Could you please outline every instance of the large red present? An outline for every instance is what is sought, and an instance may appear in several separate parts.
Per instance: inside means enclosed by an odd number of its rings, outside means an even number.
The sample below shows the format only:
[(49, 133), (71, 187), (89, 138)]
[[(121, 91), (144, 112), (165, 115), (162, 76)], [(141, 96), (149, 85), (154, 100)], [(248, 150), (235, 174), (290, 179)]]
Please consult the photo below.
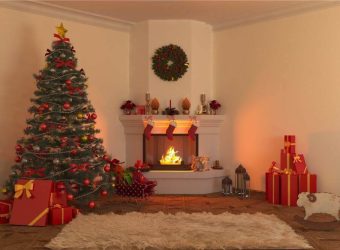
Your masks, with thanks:
[(9, 221), (12, 205), (12, 201), (10, 200), (0, 200), (0, 224), (7, 224)]
[(294, 168), (293, 167), (293, 155), (291, 153), (284, 151), (286, 150), (281, 149), (280, 162), (280, 164), (281, 170), (290, 169)]
[(269, 202), (273, 204), (280, 204), (280, 175), (277, 173), (271, 172), (267, 172), (266, 175), (266, 198), (268, 201)]
[(316, 193), (317, 191), (317, 175), (313, 174), (308, 174), (309, 173), (305, 174), (300, 174), (299, 177), (299, 193), (304, 192)]
[(72, 220), (73, 216), (73, 208), (71, 207), (63, 207), (59, 205), (55, 205), (54, 207), (50, 209), (50, 224), (55, 225), (67, 224), (68, 223)]
[(293, 157), (293, 167), (294, 171), (298, 174), (304, 174), (308, 173), (308, 171), (304, 157), (304, 155), (302, 154), (294, 154)]
[(12, 214), (10, 220), (10, 224), (17, 225), (42, 226), (46, 226), (48, 222), (48, 215), (49, 209), (50, 199), (52, 188), (52, 181), (48, 180), (33, 180), (19, 179), (15, 185), (15, 193)]
[(281, 204), (284, 205), (291, 206), (295, 206), (297, 205), (298, 193), (298, 175), (294, 174), (281, 174), (280, 176)]
[(291, 154), (295, 153), (295, 147), (296, 143), (295, 145), (296, 140), (295, 135), (285, 135), (284, 138), (284, 146), (285, 152), (291, 153)]

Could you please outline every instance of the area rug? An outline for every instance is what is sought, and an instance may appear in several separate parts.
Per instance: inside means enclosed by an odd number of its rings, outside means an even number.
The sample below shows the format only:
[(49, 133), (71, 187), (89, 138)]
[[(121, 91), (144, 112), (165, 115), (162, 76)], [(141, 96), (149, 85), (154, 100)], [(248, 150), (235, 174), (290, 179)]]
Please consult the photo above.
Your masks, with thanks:
[(145, 213), (134, 212), (121, 215), (112, 213), (103, 215), (80, 215), (74, 220), (63, 228), (61, 232), (45, 246), (52, 249), (174, 249), (308, 249), (312, 248), (302, 236), (297, 235), (291, 227), (274, 215), (268, 215), (260, 213), (252, 214), (232, 214), (227, 212), (216, 215), (209, 213), (195, 213), (191, 214), (182, 212), (175, 214), (166, 214), (162, 212), (154, 213)]

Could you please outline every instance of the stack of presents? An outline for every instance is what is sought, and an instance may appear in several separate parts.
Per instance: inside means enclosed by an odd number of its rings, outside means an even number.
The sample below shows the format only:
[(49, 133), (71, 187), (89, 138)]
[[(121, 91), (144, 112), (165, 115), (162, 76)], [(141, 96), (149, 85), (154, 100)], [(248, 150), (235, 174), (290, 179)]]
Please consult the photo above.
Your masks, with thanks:
[(76, 217), (79, 212), (78, 209), (68, 206), (67, 202), (67, 198), (65, 190), (59, 190), (57, 184), (49, 180), (38, 180), (20, 179), (15, 186), (15, 191), (14, 200), (0, 200), (0, 224), (9, 223), (13, 225), (44, 226), (49, 224), (54, 225), (66, 224)]
[(298, 193), (307, 192), (313, 193), (317, 192), (317, 175), (309, 173), (305, 160), (304, 155), (296, 153), (296, 139), (294, 135), (284, 135), (284, 149), (281, 149), (280, 162), (280, 166), (277, 166), (276, 162), (272, 162), (272, 165), (266, 175), (266, 198), (269, 203), (290, 206), (297, 206)]

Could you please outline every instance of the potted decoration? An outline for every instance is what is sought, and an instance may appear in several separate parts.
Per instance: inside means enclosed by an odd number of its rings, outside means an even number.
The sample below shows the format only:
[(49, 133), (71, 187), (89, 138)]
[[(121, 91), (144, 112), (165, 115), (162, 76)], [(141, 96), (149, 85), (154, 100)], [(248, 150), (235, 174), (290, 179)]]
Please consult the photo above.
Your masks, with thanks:
[(156, 99), (158, 98), (154, 98), (151, 102), (151, 107), (152, 111), (150, 112), (155, 115), (159, 114), (158, 113), (158, 110), (160, 105), (158, 100)]
[(209, 102), (210, 109), (212, 110), (212, 114), (216, 115), (217, 110), (221, 107), (221, 105), (217, 100), (213, 100)]
[(121, 105), (120, 109), (122, 109), (125, 115), (130, 115), (132, 111), (136, 106), (132, 101), (128, 100), (122, 105)]
[(182, 103), (183, 114), (188, 115), (190, 112), (191, 103), (190, 102), (188, 99), (189, 98), (185, 98)]

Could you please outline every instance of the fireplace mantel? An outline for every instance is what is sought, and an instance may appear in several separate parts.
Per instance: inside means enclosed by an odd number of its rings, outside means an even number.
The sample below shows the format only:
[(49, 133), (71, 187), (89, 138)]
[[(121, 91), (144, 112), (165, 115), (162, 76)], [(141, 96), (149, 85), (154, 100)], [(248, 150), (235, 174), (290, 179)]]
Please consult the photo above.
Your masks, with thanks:
[(171, 120), (175, 120), (177, 124), (174, 134), (186, 133), (188, 128), (189, 129), (194, 119), (198, 122), (198, 128), (197, 133), (199, 134), (203, 133), (216, 134), (220, 133), (220, 128), (225, 120), (225, 115), (192, 115), (194, 116), (186, 115), (178, 115), (174, 116), (160, 115), (154, 115), (150, 116), (144, 115), (121, 115), (120, 120), (124, 126), (125, 134), (138, 134), (143, 133), (145, 127), (148, 119), (151, 118), (155, 124), (152, 133), (156, 134), (159, 133), (164, 133), (168, 126)]
[[(198, 143), (199, 156), (208, 156), (211, 164), (218, 159), (224, 167), (220, 152), (221, 148), (220, 141), (221, 136), (220, 134), (222, 126), (226, 119), (225, 115), (178, 115), (174, 116), (160, 115), (146, 116), (148, 115), (123, 115), (119, 118), (124, 127), (126, 142), (126, 162), (127, 166), (132, 166), (137, 160), (143, 160), (143, 139), (144, 129), (150, 117), (154, 123), (152, 134), (165, 134), (171, 120), (175, 120), (177, 124), (174, 134), (187, 134), (189, 129), (193, 123), (193, 120), (197, 122), (198, 128), (196, 132), (199, 136)], [(207, 172), (195, 172), (187, 173), (165, 172), (161, 173), (153, 172), (145, 173), (147, 178), (157, 180), (158, 184), (156, 192), (160, 194), (199, 194), (217, 192), (221, 191), (221, 180), (226, 174), (226, 170), (211, 170)]]

